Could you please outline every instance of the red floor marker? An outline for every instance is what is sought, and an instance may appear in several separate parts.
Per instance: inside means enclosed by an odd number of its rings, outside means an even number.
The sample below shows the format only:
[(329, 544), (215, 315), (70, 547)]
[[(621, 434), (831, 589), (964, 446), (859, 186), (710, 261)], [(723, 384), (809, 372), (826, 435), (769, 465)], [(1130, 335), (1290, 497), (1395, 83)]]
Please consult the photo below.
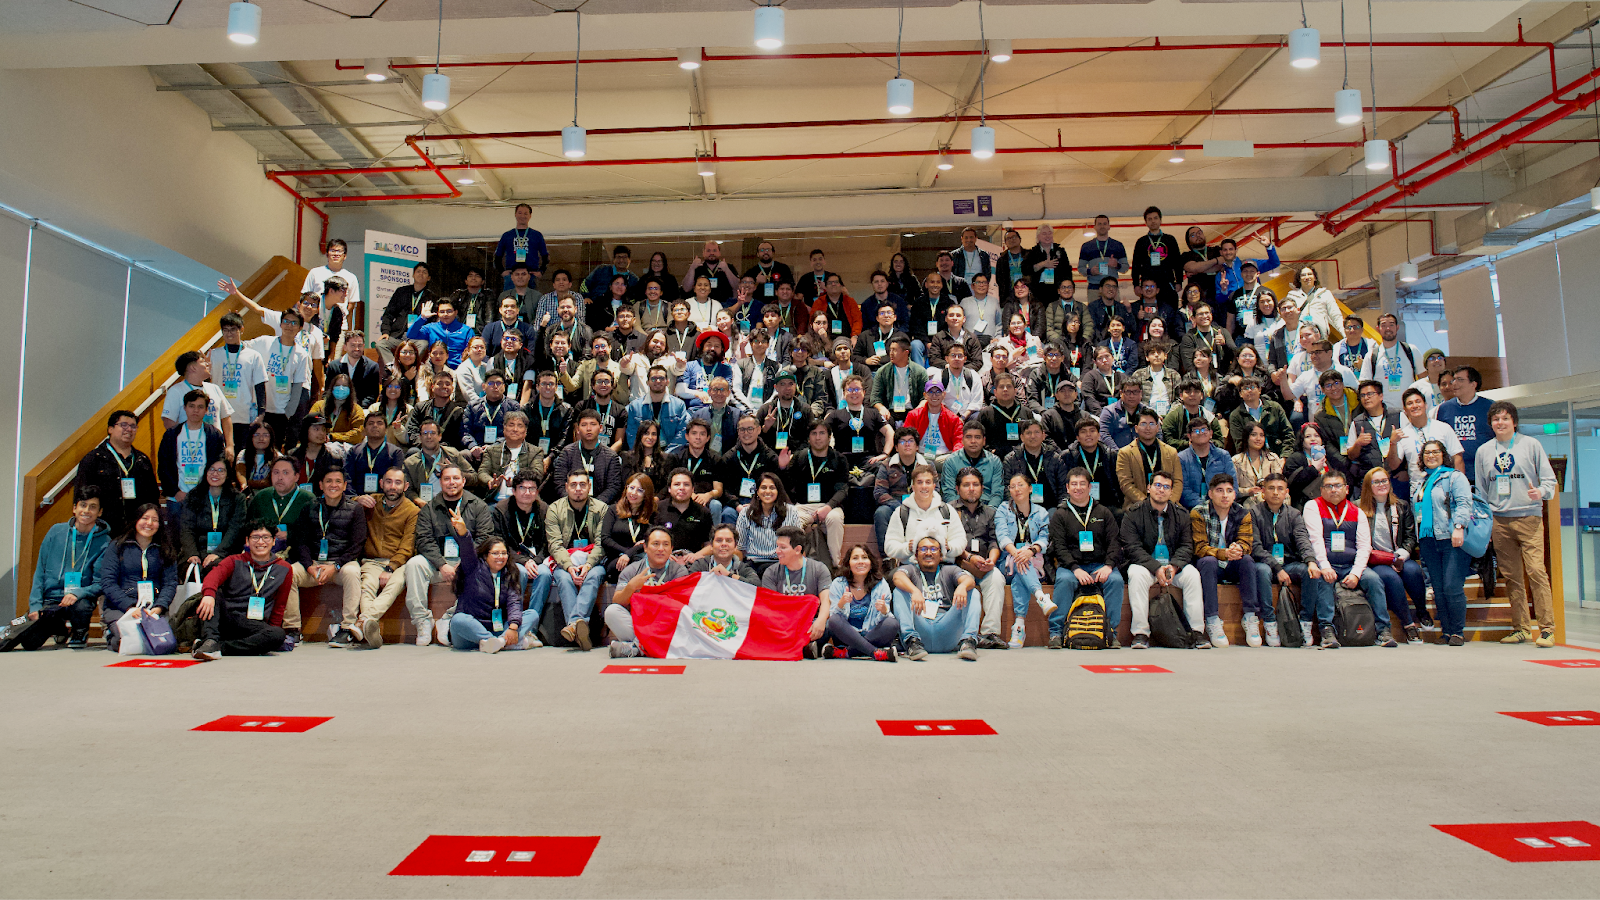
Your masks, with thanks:
[(997, 733), (981, 719), (967, 719), (963, 720), (876, 720), (884, 736), (939, 736), (962, 735), (993, 735)]
[(1510, 862), (1590, 861), (1600, 860), (1600, 827), (1585, 821), (1564, 822), (1433, 825), (1438, 829)]
[(1499, 714), (1548, 726), (1600, 726), (1600, 712), (1587, 711), (1541, 711), (1519, 712), (1502, 712)]
[(287, 732), (300, 733), (308, 731), (331, 719), (331, 717), (244, 716), (226, 716), (192, 729), (194, 731), (227, 732), (270, 732), (283, 733)]
[(390, 872), (391, 876), (577, 877), (583, 873), (599, 841), (599, 836), (574, 837), (570, 836), (468, 836), (434, 835), (429, 837)]
[(1117, 674), (1130, 673), (1134, 674), (1157, 673), (1164, 673), (1171, 674), (1170, 670), (1154, 665), (1124, 665), (1120, 666), (1102, 665), (1083, 665), (1082, 667), (1090, 672), (1098, 674)]
[(1600, 659), (1586, 658), (1579, 659), (1553, 660), (1546, 659), (1526, 660), (1530, 662), (1560, 668), (1600, 668)]
[(687, 666), (681, 665), (668, 665), (647, 664), (643, 665), (608, 665), (602, 669), (601, 674), (683, 674)]
[(201, 660), (188, 659), (158, 660), (133, 659), (110, 664), (104, 667), (117, 667), (159, 669), (178, 669), (201, 664)]

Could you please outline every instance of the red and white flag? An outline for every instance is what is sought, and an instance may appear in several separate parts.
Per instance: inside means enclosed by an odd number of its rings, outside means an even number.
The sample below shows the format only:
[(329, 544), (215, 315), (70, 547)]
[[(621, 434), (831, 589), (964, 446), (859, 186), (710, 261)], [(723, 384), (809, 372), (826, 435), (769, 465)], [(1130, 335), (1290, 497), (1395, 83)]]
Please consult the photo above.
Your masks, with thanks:
[(787, 595), (748, 584), (736, 578), (710, 573), (695, 573), (661, 585), (642, 587), (630, 597), (633, 623), (639, 646), (648, 657), (660, 658), (799, 660), (817, 613), (818, 598), (813, 595)]

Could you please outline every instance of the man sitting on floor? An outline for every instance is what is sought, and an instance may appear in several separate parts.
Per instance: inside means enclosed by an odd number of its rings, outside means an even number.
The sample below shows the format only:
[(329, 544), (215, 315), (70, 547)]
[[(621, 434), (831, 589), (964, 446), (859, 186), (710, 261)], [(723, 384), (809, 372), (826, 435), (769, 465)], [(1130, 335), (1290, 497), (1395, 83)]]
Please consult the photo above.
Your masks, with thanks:
[(245, 656), (265, 655), (284, 647), (287, 634), (281, 626), (294, 574), (288, 563), (275, 557), (272, 550), (276, 532), (269, 524), (258, 521), (248, 527), (246, 537), (247, 552), (227, 557), (218, 562), (204, 580), (201, 600), (196, 613), (201, 622), (201, 639), (193, 654), (196, 659), (215, 660), (224, 655)]
[(977, 659), (976, 639), (980, 621), (981, 606), (970, 601), (975, 584), (971, 574), (957, 566), (942, 564), (944, 550), (938, 537), (928, 534), (915, 541), (915, 561), (907, 563), (894, 572), (891, 581), (894, 591), (893, 608), (900, 625), (905, 657), (914, 661), (924, 660), (930, 652), (946, 653), (954, 651), (959, 659), (973, 661)]

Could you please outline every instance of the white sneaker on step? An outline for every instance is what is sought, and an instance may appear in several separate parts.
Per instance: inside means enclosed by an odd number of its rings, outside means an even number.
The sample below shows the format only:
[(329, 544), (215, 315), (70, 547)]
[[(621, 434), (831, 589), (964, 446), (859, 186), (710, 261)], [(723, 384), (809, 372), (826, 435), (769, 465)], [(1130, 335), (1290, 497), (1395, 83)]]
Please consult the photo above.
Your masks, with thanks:
[(1247, 645), (1251, 647), (1261, 647), (1263, 642), (1260, 633), (1260, 620), (1255, 614), (1247, 614), (1243, 617), (1242, 624)]
[(1014, 621), (1008, 644), (1009, 649), (1019, 649), (1023, 647), (1025, 643), (1026, 635), (1025, 625), (1022, 619), (1019, 618)]
[(1211, 617), (1205, 624), (1207, 637), (1214, 648), (1221, 648), (1229, 646), (1229, 641), (1225, 634), (1222, 622), (1219, 617)]
[(434, 628), (434, 621), (430, 618), (425, 619), (419, 619), (414, 622), (417, 632), (415, 640), (417, 646), (422, 647), (428, 646), (432, 643)]
[(436, 621), (435, 628), (435, 635), (439, 644), (447, 647), (451, 646), (450, 633), (450, 618), (447, 616), (442, 616)]
[(1268, 622), (1264, 624), (1266, 646), (1270, 648), (1282, 647), (1278, 629), (1277, 622)]

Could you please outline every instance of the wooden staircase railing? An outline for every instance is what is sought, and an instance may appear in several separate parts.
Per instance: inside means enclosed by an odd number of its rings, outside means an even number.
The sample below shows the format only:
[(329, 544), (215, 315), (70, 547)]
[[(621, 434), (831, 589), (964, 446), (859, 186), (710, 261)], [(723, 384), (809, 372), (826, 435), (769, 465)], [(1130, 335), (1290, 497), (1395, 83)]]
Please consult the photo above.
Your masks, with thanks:
[[(134, 445), (153, 459), (163, 431), (160, 415), (164, 392), (178, 380), (174, 367), (177, 357), (190, 350), (206, 351), (220, 339), (219, 320), (225, 313), (243, 310), (237, 300), (228, 299), (212, 310), (143, 371), (129, 379), (125, 387), (71, 435), (25, 474), (18, 503), (20, 512), (19, 554), (16, 566), (16, 613), (25, 613), (40, 543), (50, 527), (71, 517), (71, 488), (80, 459), (106, 437), (106, 419), (115, 409), (132, 409), (141, 420)], [(241, 285), (241, 291), (269, 309), (286, 310), (295, 303), (308, 270), (283, 256), (274, 256)], [(246, 318), (245, 337), (270, 333), (254, 316)]]

